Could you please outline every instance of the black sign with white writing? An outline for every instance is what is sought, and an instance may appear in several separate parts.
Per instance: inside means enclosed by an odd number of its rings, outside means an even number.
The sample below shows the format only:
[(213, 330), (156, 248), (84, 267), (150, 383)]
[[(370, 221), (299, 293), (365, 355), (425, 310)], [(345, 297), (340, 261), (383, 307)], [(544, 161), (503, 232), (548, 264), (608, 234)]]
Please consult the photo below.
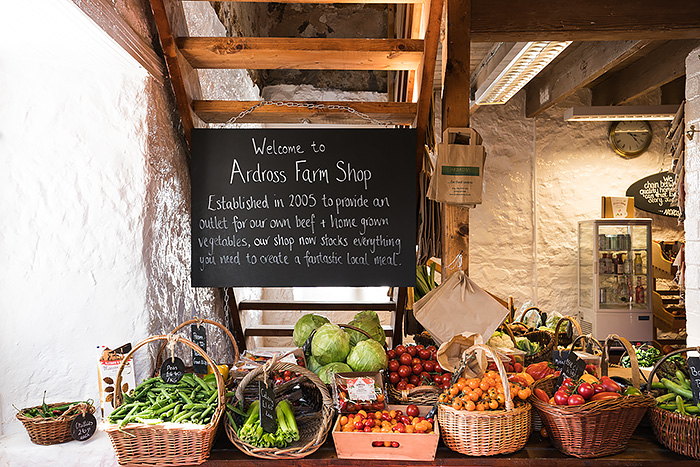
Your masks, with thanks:
[(194, 129), (192, 133), (192, 285), (197, 287), (248, 286), (415, 286), (416, 176), (415, 170), (416, 132), (411, 129)]
[(571, 378), (575, 383), (582, 376), (585, 370), (586, 363), (575, 352), (571, 351), (561, 367), (561, 372), (555, 384), (555, 388), (559, 387), (565, 378)]
[(552, 353), (553, 360), (553, 364), (556, 370), (561, 370), (564, 363), (568, 358), (570, 350), (553, 350)]
[(655, 214), (671, 217), (680, 217), (680, 211), (678, 207), (671, 205), (676, 189), (675, 181), (676, 177), (673, 173), (667, 172), (660, 172), (639, 180), (634, 183), (627, 189), (626, 196), (634, 198), (634, 202), (635, 208)]
[(173, 384), (177, 383), (181, 380), (184, 375), (185, 371), (185, 366), (182, 360), (178, 357), (171, 358), (170, 357), (165, 360), (161, 366), (160, 373), (161, 378), (165, 383), (169, 384)]
[[(191, 324), (191, 338), (192, 342), (199, 346), (205, 353), (207, 349), (206, 329), (203, 325)], [(204, 357), (198, 352), (192, 350), (193, 371), (198, 374), (202, 374), (207, 373), (208, 365)]]
[(265, 432), (272, 433), (276, 432), (277, 428), (275, 406), (275, 398), (273, 389), (267, 385), (263, 381), (259, 381), (259, 397), (260, 405), (259, 410), (260, 424)]
[(78, 414), (76, 418), (71, 423), (70, 429), (72, 438), (78, 441), (84, 441), (93, 436), (96, 431), (97, 425), (96, 418), (91, 413), (86, 413), (86, 415)]
[(694, 404), (700, 404), (700, 357), (688, 357), (687, 361), (689, 368), (691, 389), (692, 389)]

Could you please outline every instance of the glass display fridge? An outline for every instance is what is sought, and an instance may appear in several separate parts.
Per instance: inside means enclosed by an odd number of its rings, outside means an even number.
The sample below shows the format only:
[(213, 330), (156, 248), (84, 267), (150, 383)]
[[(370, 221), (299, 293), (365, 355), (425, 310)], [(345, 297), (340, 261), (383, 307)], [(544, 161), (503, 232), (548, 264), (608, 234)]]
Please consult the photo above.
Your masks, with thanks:
[(584, 333), (591, 333), (602, 342), (611, 332), (620, 335), (631, 341), (651, 342), (653, 325), (651, 295), (652, 283), (651, 250), (651, 219), (631, 218), (612, 218), (581, 221), (578, 225), (578, 291), (579, 315)]

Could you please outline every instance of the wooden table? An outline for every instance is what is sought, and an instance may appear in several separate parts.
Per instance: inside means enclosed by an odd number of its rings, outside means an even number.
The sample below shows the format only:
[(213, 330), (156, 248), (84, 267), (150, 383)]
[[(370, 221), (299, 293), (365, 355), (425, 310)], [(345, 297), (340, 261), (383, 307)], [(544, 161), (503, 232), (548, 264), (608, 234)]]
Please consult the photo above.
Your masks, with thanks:
[(616, 455), (597, 459), (581, 459), (564, 455), (554, 448), (548, 439), (544, 439), (538, 434), (533, 434), (527, 444), (522, 450), (512, 454), (487, 457), (471, 457), (462, 455), (451, 450), (440, 443), (435, 460), (431, 462), (421, 462), (337, 459), (331, 435), (318, 451), (307, 457), (297, 460), (268, 460), (249, 457), (245, 455), (232, 445), (226, 437), (220, 437), (212, 452), (210, 459), (203, 465), (207, 467), (273, 467), (280, 466), (309, 467), (338, 467), (361, 466), (401, 467), (410, 466), (457, 466), (524, 467), (559, 466), (572, 467), (602, 465), (606, 466), (667, 467), (700, 466), (700, 461), (679, 455), (667, 449), (657, 442), (650, 427), (640, 426), (633, 435), (626, 451)]

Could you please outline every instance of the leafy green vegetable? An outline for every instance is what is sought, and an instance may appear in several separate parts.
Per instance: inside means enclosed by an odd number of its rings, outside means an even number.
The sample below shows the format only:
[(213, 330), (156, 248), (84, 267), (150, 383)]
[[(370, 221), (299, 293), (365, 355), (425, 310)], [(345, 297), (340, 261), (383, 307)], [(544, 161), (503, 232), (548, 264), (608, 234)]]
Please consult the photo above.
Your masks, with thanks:
[(351, 367), (353, 371), (364, 372), (374, 372), (382, 369), (386, 369), (388, 363), (388, 359), (384, 348), (380, 344), (373, 340), (365, 340), (359, 342), (351, 350), (347, 358), (347, 364)]
[[(348, 324), (366, 331), (373, 339), (383, 346), (385, 345), (386, 340), (386, 336), (379, 319), (377, 313), (371, 310), (366, 310), (356, 314), (354, 318)], [(367, 339), (367, 336), (351, 329), (344, 329), (349, 334), (351, 347), (355, 345), (359, 342)]]
[[(661, 357), (660, 351), (656, 347), (645, 345), (633, 346), (637, 357), (639, 366), (642, 367), (653, 367)], [(620, 361), (621, 366), (631, 368), (631, 363), (629, 355), (624, 355)]]
[(311, 354), (306, 360), (306, 364), (308, 369), (314, 373), (318, 374), (318, 370), (322, 367), (315, 358)]
[(353, 371), (352, 368), (345, 363), (341, 362), (333, 362), (321, 367), (318, 371), (318, 375), (321, 380), (326, 384), (331, 384), (332, 379), (335, 373), (340, 373), (349, 372)]
[(312, 313), (302, 316), (295, 324), (293, 334), (293, 344), (296, 346), (301, 348), (313, 331), (330, 322), (326, 317)]
[(525, 337), (516, 337), (516, 347), (526, 353), (526, 356), (536, 355), (541, 350), (541, 346), (539, 343), (531, 341)]
[(333, 362), (343, 362), (346, 358), (350, 350), (350, 336), (346, 333), (337, 324), (327, 323), (317, 329), (312, 340), (311, 349), (311, 353), (321, 366)]

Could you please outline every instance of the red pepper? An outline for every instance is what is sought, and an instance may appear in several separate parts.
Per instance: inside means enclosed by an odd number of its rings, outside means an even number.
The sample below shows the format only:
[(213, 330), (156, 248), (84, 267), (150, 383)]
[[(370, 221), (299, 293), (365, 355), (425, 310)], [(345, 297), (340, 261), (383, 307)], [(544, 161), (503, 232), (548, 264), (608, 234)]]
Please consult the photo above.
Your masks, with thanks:
[(539, 380), (554, 373), (554, 368), (549, 362), (543, 361), (544, 362), (535, 363), (528, 365), (525, 372), (531, 375), (535, 380)]

